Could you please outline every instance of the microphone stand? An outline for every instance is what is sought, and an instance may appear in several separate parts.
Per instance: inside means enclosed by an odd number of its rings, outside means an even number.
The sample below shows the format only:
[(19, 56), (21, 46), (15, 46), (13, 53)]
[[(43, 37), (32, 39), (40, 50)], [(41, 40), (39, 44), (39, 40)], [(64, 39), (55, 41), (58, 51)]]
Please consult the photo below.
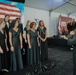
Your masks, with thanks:
[[(54, 67), (54, 63), (45, 65), (42, 66), (41, 55), (41, 44), (42, 46), (41, 42), (41, 38), (40, 40), (40, 46), (39, 50), (40, 48), (39, 53), (39, 69), (35, 69), (34, 73), (32, 74), (35, 75), (40, 74), (40, 73), (45, 71), (49, 69), (50, 68)], [(35, 20), (38, 25), (38, 22), (36, 18)], [(41, 35), (41, 28), (40, 30), (40, 37)]]
[[(39, 56), (39, 62), (40, 68), (40, 72), (42, 72), (42, 67), (41, 56), (41, 38), (40, 40), (40, 45)], [(41, 35), (41, 28), (40, 30), (40, 37)]]

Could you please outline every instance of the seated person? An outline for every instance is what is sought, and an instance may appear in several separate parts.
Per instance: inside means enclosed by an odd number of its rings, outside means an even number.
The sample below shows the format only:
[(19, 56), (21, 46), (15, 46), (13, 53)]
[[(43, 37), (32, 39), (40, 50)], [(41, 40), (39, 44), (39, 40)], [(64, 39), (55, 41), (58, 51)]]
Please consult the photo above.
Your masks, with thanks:
[(64, 38), (65, 40), (68, 34), (64, 31), (65, 32), (61, 32), (63, 31), (59, 32), (58, 37), (60, 38)]

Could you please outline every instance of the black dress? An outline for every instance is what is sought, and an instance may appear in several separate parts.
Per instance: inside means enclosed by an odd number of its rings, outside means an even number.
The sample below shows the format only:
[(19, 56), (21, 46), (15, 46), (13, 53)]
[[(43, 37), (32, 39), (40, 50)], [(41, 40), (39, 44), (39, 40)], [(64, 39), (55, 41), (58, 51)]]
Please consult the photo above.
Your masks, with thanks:
[[(7, 45), (9, 50), (10, 50), (10, 46), (9, 39), (9, 29), (12, 28), (10, 21), (7, 21), (7, 23), (4, 19), (5, 23), (5, 28), (4, 28), (6, 32), (7, 36)], [(9, 66), (10, 62), (10, 51), (7, 52), (7, 58), (8, 68), (9, 70), (10, 64)]]
[(23, 35), (23, 24), (21, 22), (18, 27), (21, 31)]
[(70, 45), (73, 45), (73, 75), (76, 75), (76, 36), (71, 35), (67, 38), (69, 38), (67, 42), (69, 46)]
[(18, 29), (17, 33), (13, 28), (8, 31), (12, 33), (12, 40), (14, 48), (14, 52), (11, 52), (10, 57), (10, 70), (13, 71), (17, 71), (17, 69), (23, 69), (22, 54), (21, 56), (21, 54), (20, 41), (19, 36), (21, 32), (21, 31), (22, 30)]
[(39, 64), (39, 52), (38, 48), (37, 35), (37, 31), (33, 32), (32, 30), (28, 30), (28, 33), (26, 33), (30, 35), (30, 41), (32, 48), (30, 50), (28, 47), (28, 59), (29, 65), (34, 65)]
[[(40, 44), (41, 56), (41, 60), (45, 60), (48, 59), (48, 52), (47, 45), (47, 41), (43, 42), (44, 41), (40, 40)], [(45, 33), (47, 29), (46, 28), (45, 26), (42, 30), (39, 26), (37, 29), (37, 30), (39, 33), (40, 36), (42, 36), (40, 37), (44, 39), (45, 37)]]
[(1, 70), (2, 69), (7, 69), (7, 64), (8, 66), (7, 61), (7, 54), (5, 41), (6, 37), (5, 36), (5, 31), (3, 29), (3, 34), (1, 31), (0, 34), (0, 45), (3, 51), (3, 54), (0, 54), (0, 72)]
[[(25, 38), (24, 40), (24, 44), (25, 54), (25, 63), (28, 64), (28, 52), (27, 47), (28, 49), (28, 43), (25, 42)], [(26, 31), (26, 41), (27, 39), (27, 31), (28, 31), (26, 27), (25, 26), (24, 31)]]

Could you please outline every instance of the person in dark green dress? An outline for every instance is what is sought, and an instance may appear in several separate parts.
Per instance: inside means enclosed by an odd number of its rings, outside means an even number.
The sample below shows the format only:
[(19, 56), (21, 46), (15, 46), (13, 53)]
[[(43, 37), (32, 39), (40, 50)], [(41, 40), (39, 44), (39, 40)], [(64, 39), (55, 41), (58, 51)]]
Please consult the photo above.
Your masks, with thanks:
[(7, 41), (7, 36), (5, 30), (4, 31), (5, 23), (4, 21), (0, 21), (0, 71), (4, 71), (8, 72), (7, 68), (8, 68), (7, 64), (8, 66), (7, 59), (7, 55), (8, 49), (7, 43), (6, 39)]
[(28, 64), (28, 53), (27, 46), (28, 48), (27, 37), (27, 33), (30, 28), (30, 24), (31, 22), (32, 21), (28, 20), (25, 27), (24, 28), (24, 32), (23, 35), (24, 39), (23, 43), (24, 41), (24, 46), (23, 46), (25, 50), (25, 55), (24, 60), (25, 58), (25, 63)]
[(28, 58), (29, 62), (28, 60), (30, 66), (31, 65), (35, 65), (39, 64), (39, 52), (38, 48), (39, 44), (37, 33), (36, 29), (35, 31), (36, 23), (35, 22), (31, 22), (30, 27), (30, 31), (29, 29), (27, 33), (28, 47), (28, 53), (29, 51), (28, 55), (29, 53), (28, 57), (29, 56)]
[(10, 48), (11, 51), (10, 56), (10, 71), (16, 71), (22, 69), (23, 69), (23, 64), (21, 52), (22, 46), (23, 48), (22, 41), (22, 34), (20, 33), (22, 33), (20, 29), (18, 28), (19, 22), (16, 20), (11, 21), (14, 23), (12, 23), (13, 25), (12, 26), (14, 27), (9, 30), (9, 34)]
[(40, 20), (39, 23), (39, 25), (37, 29), (38, 35), (40, 39), (39, 42), (40, 40), (40, 44), (41, 56), (41, 60), (44, 61), (42, 60), (47, 60), (48, 58), (48, 54), (47, 43), (46, 39), (47, 41), (47, 29), (44, 25), (44, 24), (43, 20)]

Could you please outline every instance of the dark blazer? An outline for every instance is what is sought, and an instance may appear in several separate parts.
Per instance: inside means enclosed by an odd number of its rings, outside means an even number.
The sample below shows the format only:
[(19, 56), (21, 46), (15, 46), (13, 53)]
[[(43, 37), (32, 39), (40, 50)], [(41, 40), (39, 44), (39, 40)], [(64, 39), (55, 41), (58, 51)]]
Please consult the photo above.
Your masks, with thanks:
[(69, 32), (72, 31), (72, 23), (68, 23), (67, 26), (67, 28)]
[(6, 32), (6, 33), (8, 37), (9, 30), (11, 27), (10, 21), (8, 21), (9, 24), (9, 28), (8, 29), (7, 24), (5, 20), (4, 19), (5, 23), (5, 28), (4, 28)]
[(4, 19), (5, 23), (5, 28), (4, 29), (7, 35), (7, 42), (8, 48), (10, 48), (9, 37), (9, 31), (11, 27), (11, 25), (10, 21), (8, 21), (9, 25), (9, 29), (7, 26), (7, 24), (5, 20)]
[(19, 28), (21, 31), (23, 35), (23, 24), (21, 22), (19, 25)]

